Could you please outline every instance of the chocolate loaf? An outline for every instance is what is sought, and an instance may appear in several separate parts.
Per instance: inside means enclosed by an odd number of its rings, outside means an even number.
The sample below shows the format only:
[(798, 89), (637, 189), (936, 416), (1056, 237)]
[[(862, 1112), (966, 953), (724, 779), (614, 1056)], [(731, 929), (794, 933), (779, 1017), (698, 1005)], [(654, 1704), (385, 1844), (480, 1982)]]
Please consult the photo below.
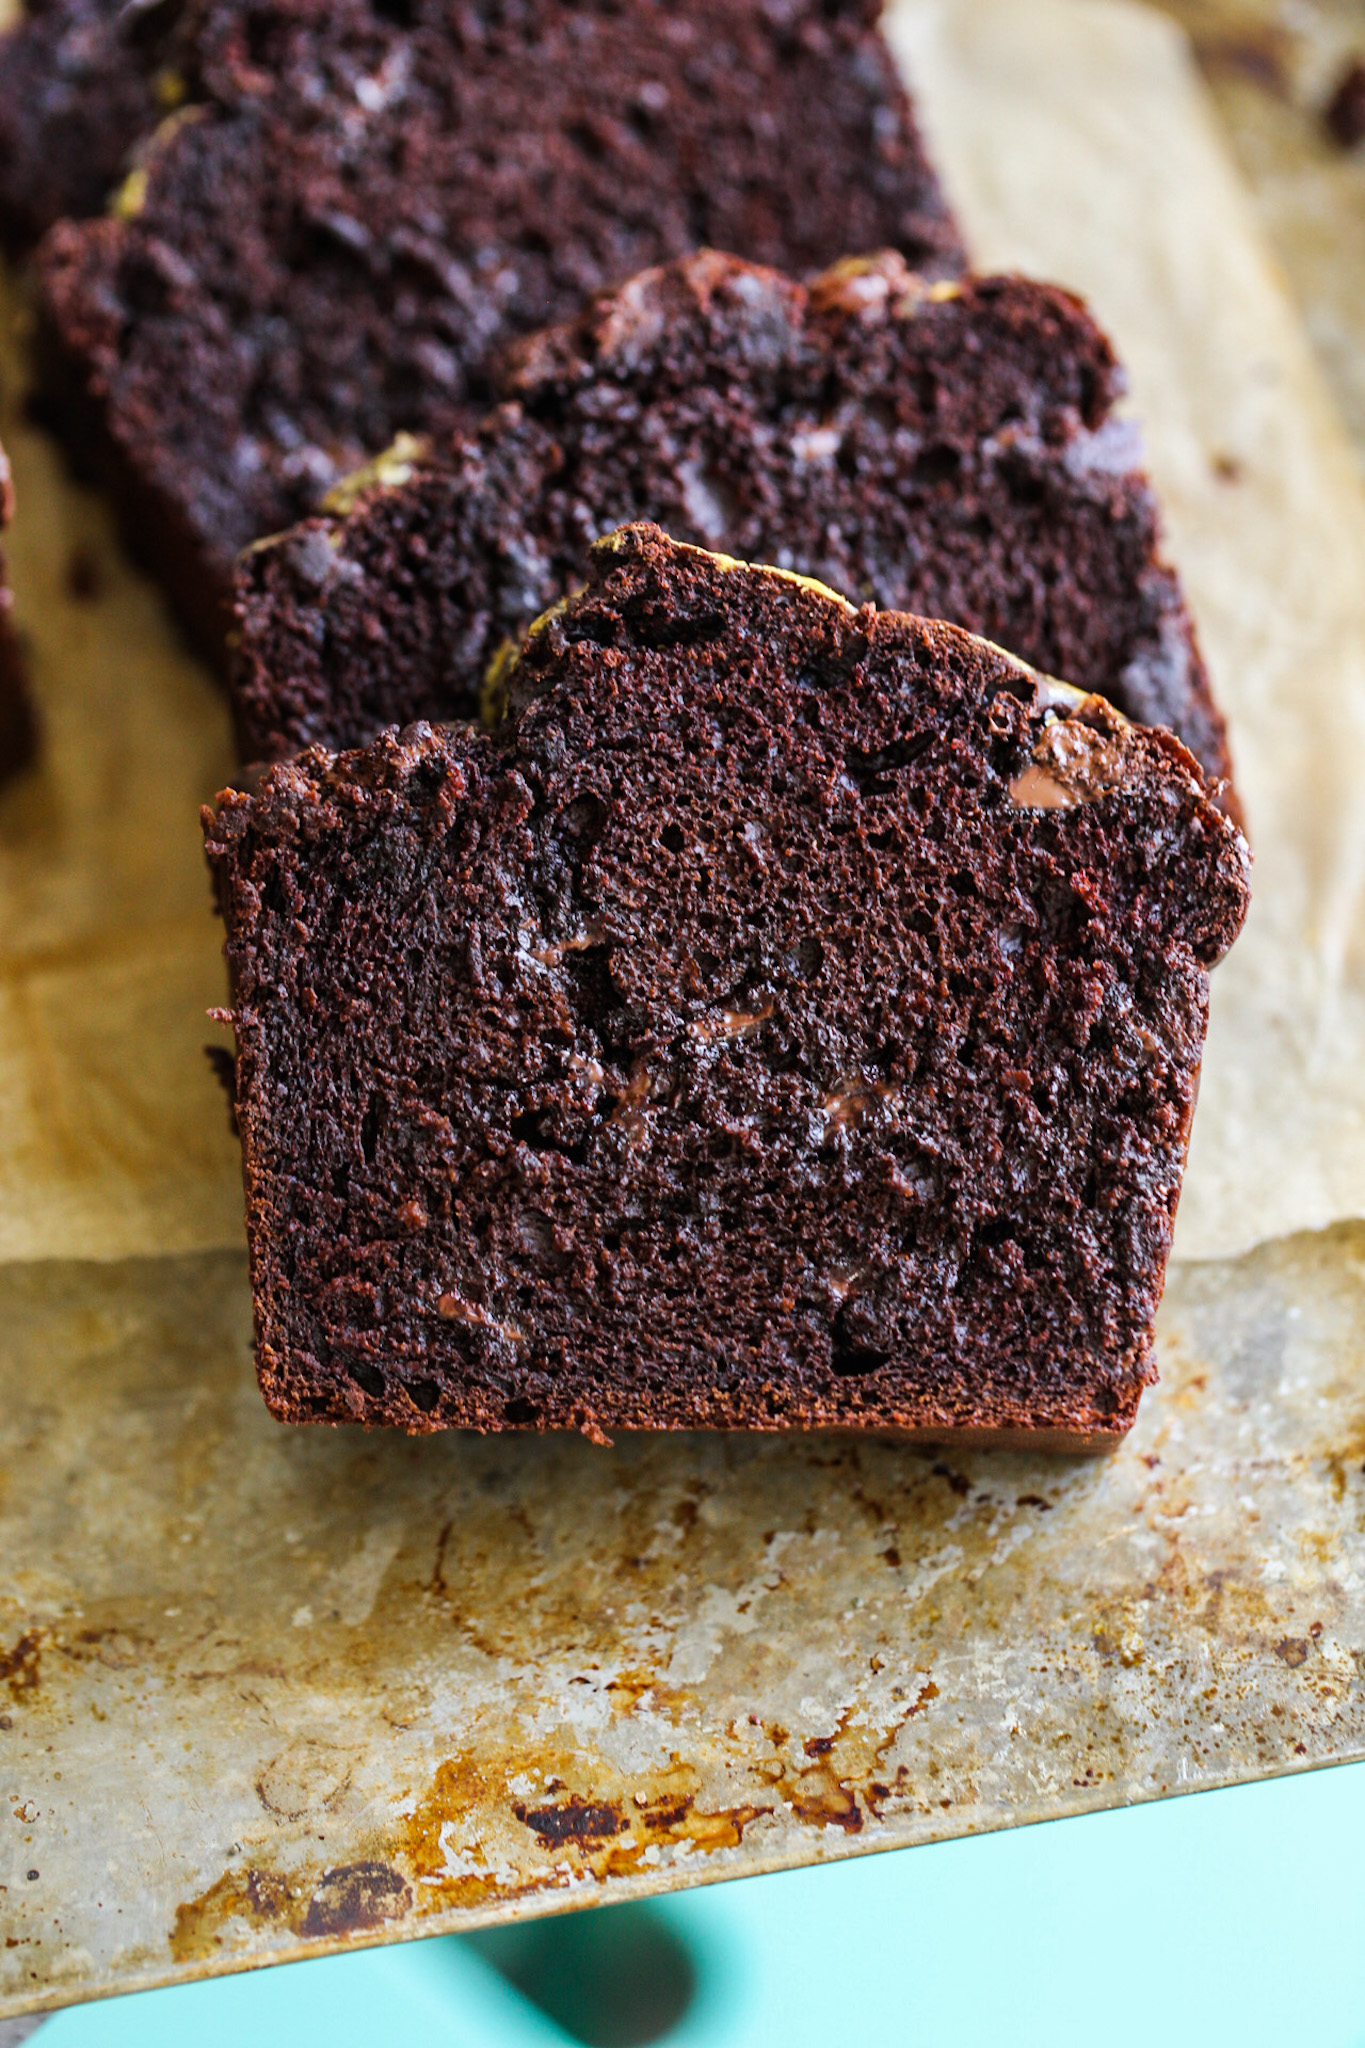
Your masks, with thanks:
[(575, 313), (593, 291), (706, 241), (804, 273), (853, 247), (889, 244), (929, 271), (956, 271), (962, 252), (870, 0), (582, 0), (403, 0), (260, 0), (250, 7), (207, 7), (195, 40), (204, 97), (181, 106), (141, 152), (109, 219), (58, 223), (38, 251), (47, 410), (78, 453), (104, 471), (132, 543), (205, 653), (221, 660), (234, 554), (313, 510), (330, 486), (402, 431), (444, 434), (489, 398), (494, 359), (513, 337)]
[(1132, 1423), (1150, 1355), (1206, 1028), (1208, 971), (1236, 937), (1247, 903), (1247, 849), (1182, 746), (949, 625), (852, 605), (809, 581), (682, 547), (650, 526), (623, 529), (594, 548), (586, 587), (539, 623), (504, 676), (510, 714), (495, 733), (420, 724), (338, 757), (315, 747), (204, 814), (227, 939), (259, 1372), (267, 1403), (280, 1418), (441, 1429), (860, 1428), (1072, 1447), (1110, 1444)]
[(1113, 411), (1123, 381), (1111, 347), (1080, 302), (1059, 289), (1012, 276), (930, 284), (893, 254), (842, 263), (810, 285), (707, 252), (654, 270), (596, 301), (578, 321), (522, 344), (503, 382), (507, 397), (474, 431), (423, 451), (407, 442), (338, 495), (336, 510), (252, 551), (239, 570), (235, 705), (243, 758), (279, 758), (307, 743), (354, 746), (388, 723), (471, 716), (499, 656), (538, 612), (570, 588), (592, 539), (624, 518), (655, 517), (680, 538), (813, 574), (856, 600), (951, 620), (1112, 701), (1134, 720), (1173, 728), (1216, 782), (1229, 776), (1227, 741), (1176, 575), (1161, 556), (1158, 514), (1130, 425)]

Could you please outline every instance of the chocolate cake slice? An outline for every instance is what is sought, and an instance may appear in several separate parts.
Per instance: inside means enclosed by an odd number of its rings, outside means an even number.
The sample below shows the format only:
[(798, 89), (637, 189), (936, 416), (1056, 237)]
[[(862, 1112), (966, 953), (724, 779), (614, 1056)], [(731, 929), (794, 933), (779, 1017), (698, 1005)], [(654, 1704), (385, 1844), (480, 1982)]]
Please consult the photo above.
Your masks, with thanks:
[(187, 0), (30, 0), (18, 22), (0, 37), (0, 242), (13, 251), (29, 245), (61, 217), (86, 217), (102, 211), (135, 143), (186, 98), (197, 83), (195, 32), (203, 9)]
[(598, 543), (586, 588), (538, 624), (506, 678), (512, 714), (495, 733), (420, 723), (340, 757), (313, 748), (205, 813), (208, 850), (226, 922), (260, 1382), (277, 1416), (407, 1428), (870, 1428), (1095, 1448), (1128, 1428), (1145, 1382), (1205, 1035), (1208, 971), (1237, 936), (1247, 902), (1247, 849), (1182, 746), (949, 625), (852, 606), (815, 583), (687, 548), (642, 525)]
[[(36, 730), (20, 646), (10, 617), (12, 596), (5, 573), (4, 554), (0, 550), (0, 783), (26, 765), (34, 752)], [(9, 525), (13, 512), (14, 495), (8, 458), (0, 447), (0, 532)]]
[(598, 299), (576, 323), (524, 343), (506, 380), (507, 399), (478, 428), (421, 454), (407, 444), (339, 495), (341, 509), (252, 551), (238, 573), (240, 653), (233, 689), (243, 758), (278, 758), (310, 742), (354, 746), (389, 722), (471, 716), (496, 653), (571, 585), (591, 540), (624, 519), (650, 517), (684, 539), (813, 574), (859, 601), (951, 620), (1112, 701), (1134, 720), (1173, 728), (1216, 781), (1229, 775), (1227, 743), (1176, 575), (1161, 557), (1158, 514), (1130, 425), (1113, 411), (1123, 380), (1109, 344), (1082, 305), (1060, 289), (1011, 276), (929, 285), (893, 254), (842, 263), (808, 287), (726, 256), (706, 252), (655, 270)]
[(489, 395), (492, 359), (510, 338), (577, 312), (592, 291), (706, 241), (803, 273), (854, 247), (890, 244), (931, 272), (959, 268), (961, 246), (921, 147), (910, 105), (866, 0), (402, 0), (257, 0), (252, 6), (208, 7), (195, 44), (206, 100), (181, 107), (142, 153), (108, 220), (59, 223), (38, 255), (49, 407), (76, 449), (103, 464), (135, 545), (206, 652), (221, 656), (233, 557), (243, 545), (312, 511), (328, 487), (403, 431), (442, 434)]

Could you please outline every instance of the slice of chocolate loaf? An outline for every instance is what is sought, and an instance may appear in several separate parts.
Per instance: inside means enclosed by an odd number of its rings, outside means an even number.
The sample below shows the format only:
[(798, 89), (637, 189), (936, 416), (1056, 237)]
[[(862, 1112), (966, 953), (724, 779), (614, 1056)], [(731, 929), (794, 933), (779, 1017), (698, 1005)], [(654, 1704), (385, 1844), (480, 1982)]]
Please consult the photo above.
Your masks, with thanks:
[(228, 944), (260, 1381), (277, 1416), (433, 1428), (855, 1427), (1093, 1448), (1128, 1428), (1145, 1382), (1204, 1040), (1209, 970), (1235, 938), (1247, 904), (1247, 850), (1181, 746), (948, 625), (853, 606), (812, 582), (683, 547), (644, 525), (599, 542), (586, 588), (536, 627), (507, 678), (512, 713), (496, 734), (419, 724), (341, 757), (313, 748), (204, 816)]
[(96, 451), (124, 513), (129, 536), (206, 652), (220, 654), (235, 552), (314, 509), (329, 486), (403, 431), (442, 433), (489, 394), (491, 361), (510, 338), (577, 312), (592, 291), (705, 241), (803, 272), (855, 247), (889, 243), (929, 270), (957, 270), (961, 252), (870, 0), (474, 0), (258, 0), (251, 7), (209, 8), (196, 45), (207, 102), (181, 109), (143, 152), (109, 219), (58, 225), (39, 252), (48, 406), (79, 452)]
[(195, 32), (203, 9), (187, 0), (30, 0), (18, 22), (0, 37), (0, 242), (13, 251), (32, 243), (60, 217), (86, 217), (102, 211), (136, 141), (183, 100), (197, 82)]
[[(27, 765), (34, 751), (36, 728), (26, 681), (21, 648), (10, 617), (12, 598), (5, 572), (4, 554), (0, 550), (0, 782)], [(8, 526), (13, 513), (13, 489), (8, 458), (0, 447), (0, 533)]]
[(1129, 426), (1112, 411), (1122, 380), (1110, 346), (1080, 303), (1059, 289), (1011, 276), (929, 286), (893, 254), (842, 263), (807, 289), (774, 273), (707, 252), (651, 272), (597, 301), (577, 323), (524, 343), (507, 382), (508, 402), (418, 463), (409, 447), (341, 495), (346, 509), (253, 550), (239, 570), (240, 657), (233, 687), (243, 758), (278, 758), (309, 742), (353, 746), (390, 722), (470, 716), (496, 652), (569, 587), (591, 539), (625, 519), (649, 517), (685, 539), (813, 574), (857, 600), (961, 623), (1044, 669), (1106, 696), (1136, 721), (1172, 727), (1216, 781), (1229, 775), (1226, 740), (1175, 572), (1161, 559), (1158, 514)]

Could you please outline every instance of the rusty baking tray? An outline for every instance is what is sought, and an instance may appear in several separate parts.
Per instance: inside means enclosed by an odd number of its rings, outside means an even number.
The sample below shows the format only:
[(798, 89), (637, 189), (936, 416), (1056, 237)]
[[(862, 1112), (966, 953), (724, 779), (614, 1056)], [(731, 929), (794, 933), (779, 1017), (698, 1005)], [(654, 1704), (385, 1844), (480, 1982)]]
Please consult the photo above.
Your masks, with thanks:
[(0, 1655), (4, 2011), (490, 1920), (947, 1837), (1365, 1756), (1365, 1226), (1345, 1226), (1174, 1275), (1160, 1325), (1162, 1382), (1111, 1459), (941, 1453), (858, 1439), (636, 1438), (606, 1452), (579, 1440), (389, 1436), (281, 1429), (254, 1388), (243, 1260), (236, 1254), (0, 1271), (4, 1573), (32, 1619)]
[[(244, 1257), (236, 1250), (0, 1266), (0, 2018), (111, 1992), (1165, 1796), (1365, 1757), (1365, 1225), (1344, 1222), (1226, 1259), (1174, 1266), (1158, 1332), (1161, 1378), (1124, 1447), (1105, 1460), (919, 1450), (876, 1439), (622, 1438), (611, 1451), (563, 1438), (399, 1438), (279, 1428), (254, 1389)], [(1229, 56), (1244, 17), (1249, 49), (1271, 32), (1251, 4), (1195, 20), (1276, 233), (1287, 180), (1346, 253), (1309, 317), (1329, 327), (1365, 276), (1365, 251), (1349, 253), (1351, 179), (1315, 152), (1312, 51), (1295, 70), (1275, 29), (1271, 71)], [(1341, 349), (1337, 385), (1349, 406), (1353, 357)]]

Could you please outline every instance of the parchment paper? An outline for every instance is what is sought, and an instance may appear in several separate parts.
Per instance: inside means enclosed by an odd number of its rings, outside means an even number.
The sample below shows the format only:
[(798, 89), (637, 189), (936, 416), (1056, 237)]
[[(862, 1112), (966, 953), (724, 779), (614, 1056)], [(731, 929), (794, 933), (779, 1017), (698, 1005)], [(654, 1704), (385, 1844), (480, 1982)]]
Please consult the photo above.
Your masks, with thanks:
[[(1177, 1240), (1184, 1257), (1228, 1256), (1267, 1238), (1365, 1211), (1365, 536), (1365, 490), (1175, 31), (1151, 14), (1106, 0), (966, 0), (941, 7), (897, 0), (887, 26), (915, 81), (928, 132), (979, 267), (1021, 267), (1082, 289), (1124, 352), (1168, 522), (1230, 726), (1258, 861), (1251, 924), (1215, 980), (1214, 1020)], [(3, 437), (14, 461), (19, 510), (9, 541), (18, 617), (27, 634), (47, 742), (40, 771), (0, 797), (0, 1259), (112, 1258), (241, 1243), (238, 1163), (221, 1096), (200, 1048), (218, 1034), (202, 1013), (222, 997), (222, 971), (201, 860), (196, 806), (230, 775), (232, 759), (222, 699), (179, 646), (151, 589), (126, 567), (97, 501), (64, 480), (51, 449), (20, 416), (13, 299), (5, 312)], [(83, 579), (83, 556), (96, 567), (96, 595), (72, 595)]]
[(1117, 0), (974, 0), (959, 6), (897, 5), (887, 27), (916, 81), (928, 134), (978, 267), (1019, 267), (1084, 292), (1123, 353), (1170, 534), (1225, 712), (1256, 857), (1251, 917), (1238, 945), (1214, 977), (1213, 1016), (1175, 1247), (1178, 1257), (1232, 1256), (1262, 1240), (1365, 1212), (1365, 487), (1306, 340), (1264, 246), (1178, 31), (1162, 18)]
[(181, 647), (153, 588), (128, 568), (99, 500), (67, 481), (54, 448), (23, 420), (16, 297), (11, 289), (0, 306), (3, 391), (0, 434), (12, 458), (19, 510), (7, 541), (15, 604), (44, 733), (39, 769), (0, 792), (0, 1260), (122, 1256), (241, 1242), (240, 1166), (221, 1091), (203, 1055), (204, 1043), (227, 1036), (207, 1022), (205, 1009), (224, 1000), (220, 941), (201, 853), (196, 808), (230, 777), (233, 757), (224, 698)]

